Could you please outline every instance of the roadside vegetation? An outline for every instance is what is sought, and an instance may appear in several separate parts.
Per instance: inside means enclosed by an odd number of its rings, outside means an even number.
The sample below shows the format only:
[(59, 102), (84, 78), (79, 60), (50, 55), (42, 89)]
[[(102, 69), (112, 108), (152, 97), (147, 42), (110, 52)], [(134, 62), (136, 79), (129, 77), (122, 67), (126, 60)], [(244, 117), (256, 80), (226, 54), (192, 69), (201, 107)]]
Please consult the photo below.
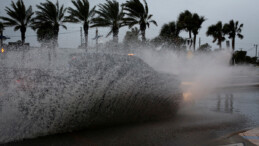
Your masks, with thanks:
[[(81, 47), (82, 48), (89, 49), (88, 40), (88, 34), (89, 28), (107, 27), (111, 29), (107, 33), (106, 37), (113, 36), (113, 40), (109, 42), (106, 42), (107, 46), (112, 46), (128, 48), (132, 47), (137, 48), (145, 46), (151, 46), (158, 47), (185, 52), (189, 50), (193, 52), (212, 52), (211, 47), (208, 43), (200, 44), (197, 48), (197, 36), (202, 28), (202, 24), (209, 18), (207, 18), (196, 13), (193, 13), (188, 10), (179, 13), (178, 18), (170, 21), (162, 26), (159, 35), (152, 39), (146, 39), (146, 31), (151, 27), (156, 27), (157, 23), (153, 18), (153, 14), (150, 12), (148, 4), (146, 0), (128, 0), (124, 3), (120, 3), (115, 0), (108, 0), (95, 6), (90, 4), (89, 0), (72, 0), (71, 3), (72, 3), (71, 7), (66, 8), (64, 5), (60, 5), (58, 0), (54, 3), (48, 0), (47, 1), (36, 6), (37, 10), (35, 12), (32, 10), (32, 6), (25, 6), (23, 0), (17, 0), (17, 2), (12, 1), (11, 6), (6, 6), (6, 17), (0, 16), (1, 24), (1, 34), (5, 27), (14, 27), (14, 31), (20, 30), (21, 34), (21, 38), (22, 46), (25, 42), (26, 36), (26, 29), (29, 27), (36, 31), (37, 39), (41, 44), (41, 46), (56, 48), (58, 47), (58, 38), (60, 27), (67, 29), (66, 23), (82, 23), (84, 34), (84, 42)], [(220, 48), (215, 50), (227, 49), (230, 45), (223, 47), (222, 44), (224, 41), (231, 42), (231, 46), (234, 54), (236, 50), (236, 38), (243, 39), (244, 37), (242, 31), (244, 24), (234, 20), (231, 20), (225, 24), (221, 21), (211, 25), (207, 28), (206, 35), (213, 38), (213, 43), (217, 43)], [(127, 26), (130, 29), (126, 34), (121, 44), (118, 37), (120, 28)], [(188, 32), (188, 39), (181, 36), (182, 32)], [(233, 55), (231, 63), (233, 64), (235, 58)]]

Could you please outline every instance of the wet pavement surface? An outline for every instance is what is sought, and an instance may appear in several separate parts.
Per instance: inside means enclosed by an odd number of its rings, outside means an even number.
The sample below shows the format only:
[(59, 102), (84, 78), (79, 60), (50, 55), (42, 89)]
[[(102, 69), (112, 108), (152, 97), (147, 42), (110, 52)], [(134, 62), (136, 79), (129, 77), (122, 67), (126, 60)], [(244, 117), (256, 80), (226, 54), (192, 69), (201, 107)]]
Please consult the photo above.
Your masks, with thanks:
[(171, 145), (183, 146), (206, 145), (221, 145), (245, 141), (242, 139), (229, 136), (244, 130), (255, 128), (259, 126), (259, 87), (236, 87), (234, 88), (225, 88), (199, 98), (190, 100), (182, 105), (177, 115), (173, 118), (171, 120), (138, 124), (128, 125), (91, 130), (87, 129), (80, 131), (53, 135), (32, 139), (8, 143), (3, 145), (109, 145), (113, 146), (116, 145), (164, 145), (162, 146)]

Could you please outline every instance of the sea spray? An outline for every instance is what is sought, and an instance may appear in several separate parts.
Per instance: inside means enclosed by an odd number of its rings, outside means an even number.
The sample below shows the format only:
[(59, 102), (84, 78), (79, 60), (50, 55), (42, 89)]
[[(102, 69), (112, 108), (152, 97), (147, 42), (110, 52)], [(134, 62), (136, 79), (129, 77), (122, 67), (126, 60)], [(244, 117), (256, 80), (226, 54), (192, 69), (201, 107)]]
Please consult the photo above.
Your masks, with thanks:
[[(75, 130), (86, 128), (120, 124), (125, 123), (145, 121), (166, 118), (171, 116), (176, 112), (182, 96), (181, 90), (179, 89), (180, 81), (173, 75), (158, 73), (137, 57), (133, 56), (104, 53), (81, 53), (68, 56), (70, 57), (63, 59), (68, 61), (59, 64), (64, 67), (57, 66), (46, 68), (35, 65), (29, 65), (30, 68), (15, 68), (7, 67), (1, 69), (0, 119), (0, 142), (2, 143), (10, 141)], [(41, 60), (36, 61), (41, 63)]]

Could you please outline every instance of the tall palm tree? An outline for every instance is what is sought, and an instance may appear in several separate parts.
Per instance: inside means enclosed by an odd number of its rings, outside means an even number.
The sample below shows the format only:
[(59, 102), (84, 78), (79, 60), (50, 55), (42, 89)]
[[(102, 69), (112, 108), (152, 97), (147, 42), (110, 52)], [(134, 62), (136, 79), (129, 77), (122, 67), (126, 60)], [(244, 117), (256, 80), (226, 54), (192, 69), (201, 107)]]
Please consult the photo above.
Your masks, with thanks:
[[(193, 15), (190, 11), (186, 10), (184, 12), (180, 13), (178, 17), (178, 22), (177, 20), (180, 29), (182, 29), (188, 32), (189, 34), (189, 39), (192, 39), (192, 31), (194, 26), (193, 23)], [(192, 46), (192, 41), (191, 44)]]
[(123, 27), (123, 19), (124, 16), (123, 11), (123, 7), (120, 11), (120, 7), (119, 2), (118, 2), (115, 0), (106, 0), (106, 3), (102, 4), (99, 4), (99, 10), (95, 11), (97, 12), (95, 13), (99, 15), (95, 18), (93, 18), (93, 25), (90, 26), (93, 27), (111, 27), (111, 29), (109, 33), (108, 33), (106, 37), (107, 37), (112, 34), (113, 34), (113, 41), (116, 43), (118, 43), (118, 38), (119, 28)]
[(214, 38), (213, 43), (217, 41), (218, 41), (217, 45), (218, 44), (221, 50), (222, 46), (221, 43), (222, 45), (222, 43), (225, 39), (223, 30), (223, 26), (221, 21), (220, 20), (217, 24), (209, 26), (207, 32), (206, 31), (207, 36), (212, 36)]
[(194, 13), (192, 17), (193, 29), (192, 27), (193, 39), (193, 48), (195, 52), (196, 46), (196, 38), (199, 32), (200, 27), (201, 29), (202, 24), (205, 20), (206, 19), (202, 16), (200, 16), (196, 13)]
[(238, 21), (235, 22), (234, 20), (230, 20), (230, 22), (229, 23), (224, 25), (223, 29), (225, 34), (228, 34), (229, 35), (229, 39), (232, 39), (232, 48), (234, 52), (235, 48), (235, 40), (236, 36), (241, 39), (243, 39), (244, 36), (241, 34), (243, 26), (243, 24), (240, 24), (240, 26)]
[(126, 25), (130, 26), (128, 27), (130, 28), (137, 24), (139, 24), (142, 37), (142, 41), (145, 42), (146, 40), (145, 32), (147, 27), (149, 28), (150, 24), (152, 23), (157, 26), (157, 24), (155, 20), (151, 19), (153, 15), (151, 14), (149, 14), (149, 10), (148, 5), (146, 1), (147, 0), (142, 0), (144, 1), (144, 5), (138, 0), (129, 0), (121, 6), (125, 7), (124, 8), (126, 12), (125, 13), (127, 16), (128, 17), (124, 19)]
[(22, 45), (23, 44), (25, 43), (25, 35), (27, 27), (30, 27), (32, 20), (32, 15), (34, 14), (32, 10), (32, 6), (29, 6), (28, 10), (24, 4), (23, 0), (18, 0), (15, 4), (12, 0), (11, 4), (11, 8), (7, 7), (6, 8), (5, 10), (7, 14), (10, 18), (6, 17), (0, 17), (3, 21), (4, 19), (4, 23), (3, 23), (5, 26), (14, 27), (14, 31), (20, 30), (21, 34)]
[(42, 25), (50, 24), (53, 29), (53, 35), (54, 33), (53, 42), (53, 46), (56, 47), (58, 46), (58, 38), (59, 28), (61, 25), (64, 29), (68, 29), (67, 28), (64, 24), (65, 20), (64, 17), (66, 10), (66, 9), (63, 4), (60, 8), (59, 2), (57, 0), (56, 4), (48, 0), (44, 3), (40, 3), (40, 5), (36, 5), (36, 7), (40, 10), (36, 11), (36, 16), (33, 20), (33, 28), (36, 30), (42, 27)]
[(92, 20), (95, 14), (95, 5), (90, 11), (90, 5), (88, 0), (73, 0), (72, 2), (75, 8), (76, 9), (69, 7), (68, 10), (69, 16), (66, 17), (66, 19), (68, 22), (75, 23), (83, 23), (83, 27), (85, 36), (85, 48), (87, 48), (88, 44), (88, 32), (90, 23), (92, 23)]

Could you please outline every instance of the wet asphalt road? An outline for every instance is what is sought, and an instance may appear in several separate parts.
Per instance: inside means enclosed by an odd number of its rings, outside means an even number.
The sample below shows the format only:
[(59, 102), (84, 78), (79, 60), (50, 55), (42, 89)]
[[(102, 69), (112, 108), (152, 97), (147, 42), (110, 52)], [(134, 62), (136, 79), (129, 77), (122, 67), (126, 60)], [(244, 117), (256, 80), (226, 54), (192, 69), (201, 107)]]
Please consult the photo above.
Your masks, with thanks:
[(239, 87), (237, 88), (225, 88), (206, 96), (183, 103), (177, 115), (173, 119), (166, 121), (154, 122), (121, 126), (90, 130), (85, 130), (74, 132), (54, 135), (31, 139), (5, 144), (3, 145), (109, 145), (113, 146), (116, 145), (159, 145), (168, 146), (175, 145), (179, 146), (210, 145), (217, 145), (222, 144), (219, 139), (230, 134), (247, 129), (254, 128), (259, 126), (259, 87)]

